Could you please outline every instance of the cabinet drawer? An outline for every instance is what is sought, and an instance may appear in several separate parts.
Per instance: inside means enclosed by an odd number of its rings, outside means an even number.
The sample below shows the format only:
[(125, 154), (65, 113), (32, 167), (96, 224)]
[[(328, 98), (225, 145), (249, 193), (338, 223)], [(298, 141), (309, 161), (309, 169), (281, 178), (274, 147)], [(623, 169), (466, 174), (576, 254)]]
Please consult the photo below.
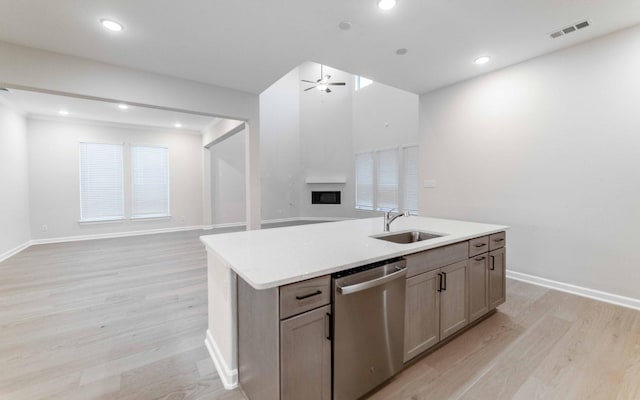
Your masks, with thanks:
[(407, 277), (409, 277), (461, 261), (468, 259), (468, 241), (454, 244), (405, 256), (408, 270)]
[(489, 251), (489, 236), (485, 236), (469, 240), (469, 258), (485, 252)]
[(284, 319), (289, 317), (330, 303), (330, 275), (324, 276), (280, 287), (280, 319)]
[(490, 251), (496, 249), (501, 248), (505, 246), (506, 238), (505, 232), (501, 232), (494, 234), (490, 235), (489, 244), (489, 249)]

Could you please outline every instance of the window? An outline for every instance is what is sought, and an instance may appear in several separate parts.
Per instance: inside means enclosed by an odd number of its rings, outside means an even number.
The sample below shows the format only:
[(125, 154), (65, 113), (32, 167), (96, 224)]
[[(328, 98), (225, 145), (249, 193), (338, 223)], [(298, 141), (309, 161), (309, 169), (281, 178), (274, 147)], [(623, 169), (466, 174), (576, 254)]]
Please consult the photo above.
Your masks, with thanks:
[(81, 221), (100, 221), (124, 219), (123, 179), (123, 144), (80, 143), (80, 167)]
[(355, 78), (355, 89), (356, 91), (368, 86), (373, 83), (373, 81), (369, 79), (356, 75)]
[(148, 218), (169, 216), (169, 179), (168, 156), (168, 149), (163, 147), (139, 146), (131, 146), (132, 174), (132, 218)]
[(418, 146), (403, 147), (403, 161), (404, 165), (403, 170), (403, 209), (408, 210), (414, 213), (418, 213), (418, 171), (419, 167)]
[(399, 169), (398, 166), (398, 150), (396, 149), (377, 151), (377, 209), (385, 211), (393, 210), (398, 208)]
[(407, 210), (415, 214), (418, 210), (418, 146), (405, 146), (407, 147), (380, 150), (373, 152), (355, 154), (356, 198), (356, 209), (387, 211), (399, 209)]
[(372, 153), (361, 153), (355, 155), (356, 167), (356, 208), (370, 210), (374, 209), (373, 189), (374, 187), (373, 179), (374, 175), (374, 162)]

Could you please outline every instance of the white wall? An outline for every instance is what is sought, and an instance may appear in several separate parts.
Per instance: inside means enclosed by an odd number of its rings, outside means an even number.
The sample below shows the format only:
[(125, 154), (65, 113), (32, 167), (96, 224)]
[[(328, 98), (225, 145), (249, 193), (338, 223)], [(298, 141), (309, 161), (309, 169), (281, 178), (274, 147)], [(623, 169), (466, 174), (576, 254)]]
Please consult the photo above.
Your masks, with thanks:
[[(362, 217), (379, 216), (380, 212), (367, 212), (355, 210), (354, 152), (399, 146), (418, 143), (418, 95), (377, 83), (371, 85), (359, 91), (354, 91), (354, 75), (324, 66), (324, 73), (332, 75), (332, 82), (345, 81), (347, 86), (332, 87), (332, 93), (327, 94), (316, 90), (302, 91), (310, 84), (300, 83), (300, 79), (315, 80), (320, 76), (319, 63), (305, 63), (292, 71), (260, 95), (261, 119), (261, 141), (263, 212), (265, 219), (296, 217)], [(315, 190), (342, 191), (342, 205), (311, 205), (311, 193)], [(305, 178), (346, 177), (346, 183), (307, 184)]]
[(355, 152), (360, 152), (401, 146), (418, 144), (419, 118), (419, 98), (416, 94), (397, 89), (374, 81), (372, 84), (354, 92), (353, 97), (353, 144)]
[(211, 156), (211, 204), (213, 224), (245, 223), (246, 219), (245, 210), (246, 205), (245, 174), (245, 132), (239, 132), (216, 144), (210, 148)]
[[(346, 82), (348, 86), (339, 86), (331, 87), (332, 93), (325, 93), (314, 89), (300, 93), (300, 152), (302, 161), (300, 191), (300, 214), (305, 217), (352, 217), (355, 212), (354, 178), (354, 164), (352, 114), (353, 75), (324, 66), (324, 73), (332, 75), (331, 82)], [(342, 190), (341, 205), (311, 205), (311, 193), (315, 190)], [(344, 176), (348, 179), (346, 184), (305, 184), (306, 177)], [(299, 67), (300, 79), (315, 80), (320, 76), (319, 64), (305, 63)], [(299, 92), (305, 86), (299, 86)]]
[[(122, 67), (86, 59), (0, 42), (0, 86), (30, 89), (61, 94), (69, 94), (121, 102), (133, 105), (149, 106), (212, 114), (222, 117), (247, 121), (245, 150), (247, 155), (246, 159), (247, 183), (247, 207), (248, 225), (251, 229), (260, 227), (260, 193), (259, 110), (258, 95), (221, 87), (139, 70)], [(207, 154), (202, 151), (201, 159)]]
[(3, 255), (8, 256), (11, 251), (24, 244), (30, 240), (29, 215), (28, 157), (27, 153), (28, 147), (25, 117), (0, 100), (0, 260), (4, 259)]
[(299, 200), (302, 159), (300, 152), (300, 85), (298, 68), (295, 68), (265, 91), (260, 94), (261, 154), (262, 189), (262, 211), (264, 220), (288, 218), (300, 217)]
[[(41, 239), (157, 229), (197, 226), (202, 224), (202, 141), (201, 136), (178, 131), (103, 124), (79, 121), (66, 121), (28, 118), (30, 192), (31, 196), (30, 210), (32, 239)], [(78, 145), (80, 141), (107, 143), (146, 144), (167, 146), (169, 150), (170, 178), (170, 204), (172, 217), (168, 219), (131, 221), (107, 223), (80, 224), (79, 165)], [(124, 180), (125, 192), (125, 215), (130, 216), (130, 165), (128, 146), (125, 146)], [(47, 232), (42, 232), (42, 225), (47, 225)]]
[(640, 222), (640, 114), (638, 110), (640, 99), (640, 28), (636, 27), (421, 96), (421, 179), (437, 179), (437, 189), (421, 189), (420, 214), (510, 225), (508, 252), (508, 265), (511, 270), (629, 297), (640, 298), (640, 286), (637, 279), (640, 254), (636, 249)]

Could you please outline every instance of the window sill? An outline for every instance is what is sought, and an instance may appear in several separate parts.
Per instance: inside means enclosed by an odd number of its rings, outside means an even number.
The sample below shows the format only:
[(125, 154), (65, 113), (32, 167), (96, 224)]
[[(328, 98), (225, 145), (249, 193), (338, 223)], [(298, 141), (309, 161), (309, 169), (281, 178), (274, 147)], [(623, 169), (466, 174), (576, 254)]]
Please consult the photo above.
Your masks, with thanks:
[(151, 215), (149, 216), (134, 216), (130, 217), (131, 221), (140, 221), (159, 220), (167, 220), (171, 219), (172, 215)]
[(119, 218), (100, 219), (86, 220), (80, 220), (79, 219), (78, 224), (83, 225), (104, 224), (113, 223), (121, 223), (126, 221), (127, 220), (123, 217)]

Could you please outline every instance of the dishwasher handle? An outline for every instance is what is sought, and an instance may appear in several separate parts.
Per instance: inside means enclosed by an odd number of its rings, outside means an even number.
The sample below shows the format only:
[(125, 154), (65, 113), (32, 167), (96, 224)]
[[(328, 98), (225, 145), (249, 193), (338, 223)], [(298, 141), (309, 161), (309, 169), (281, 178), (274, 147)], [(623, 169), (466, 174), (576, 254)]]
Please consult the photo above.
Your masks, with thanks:
[(372, 280), (359, 283), (347, 286), (337, 286), (337, 290), (339, 294), (346, 295), (355, 293), (375, 287), (379, 286), (396, 279), (406, 275), (407, 271), (407, 266), (397, 267), (395, 272), (386, 275)]

